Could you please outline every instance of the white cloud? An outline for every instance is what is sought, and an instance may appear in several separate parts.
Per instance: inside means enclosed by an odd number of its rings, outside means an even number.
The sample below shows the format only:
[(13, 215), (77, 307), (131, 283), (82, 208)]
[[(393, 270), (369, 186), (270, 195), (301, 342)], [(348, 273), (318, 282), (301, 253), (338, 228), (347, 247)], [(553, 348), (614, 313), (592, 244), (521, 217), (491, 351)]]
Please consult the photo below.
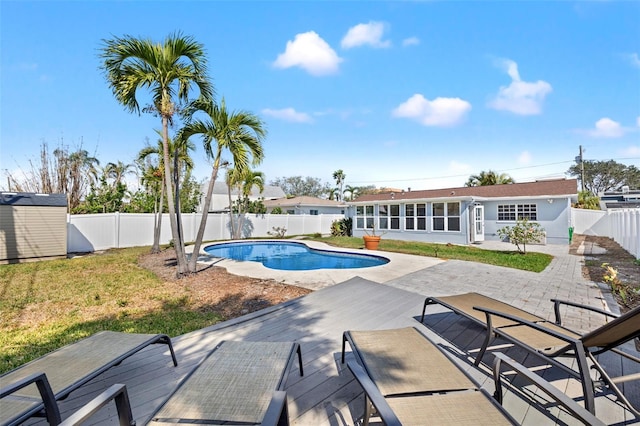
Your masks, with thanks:
[(628, 60), (632, 66), (633, 66), (636, 68), (640, 68), (640, 58), (638, 54), (639, 53), (634, 53), (626, 55)]
[(453, 126), (460, 123), (464, 118), (468, 111), (472, 108), (470, 103), (459, 98), (445, 98), (439, 97), (431, 101), (427, 99), (421, 94), (415, 94), (392, 111), (393, 117), (410, 118), (426, 126), (440, 126), (442, 127)]
[(636, 156), (640, 156), (640, 146), (631, 146), (624, 150), (623, 154), (629, 156), (635, 157)]
[(402, 45), (405, 46), (419, 45), (420, 43), (420, 39), (417, 37), (410, 37), (408, 38), (407, 38), (402, 41)]
[(524, 151), (519, 155), (517, 160), (519, 164), (525, 164), (523, 165), (530, 164), (532, 160), (532, 156), (528, 151)]
[(499, 66), (505, 69), (506, 73), (511, 77), (512, 81), (509, 86), (502, 86), (493, 100), (489, 102), (489, 107), (499, 110), (505, 110), (520, 115), (536, 115), (541, 113), (542, 109), (542, 104), (546, 96), (552, 92), (552, 87), (548, 82), (540, 80), (533, 82), (526, 82), (521, 80), (518, 69), (518, 64), (511, 60), (506, 59), (499, 62)]
[(284, 53), (279, 54), (273, 65), (277, 68), (287, 68), (297, 66), (303, 69), (312, 75), (319, 76), (337, 73), (339, 65), (342, 60), (330, 46), (314, 31), (304, 33), (296, 34), (294, 41), (288, 41)]
[(343, 38), (341, 42), (342, 48), (347, 49), (367, 45), (376, 48), (384, 48), (392, 46), (390, 40), (382, 40), (386, 27), (385, 23), (372, 21), (367, 24), (359, 24), (349, 29), (347, 33)]
[(286, 108), (282, 109), (263, 109), (262, 113), (267, 116), (286, 121), (300, 123), (312, 123), (313, 120), (308, 114), (295, 111), (295, 109), (291, 108)]
[(622, 137), (626, 133), (626, 129), (619, 123), (609, 118), (606, 117), (599, 120), (595, 123), (595, 129), (590, 130), (586, 133), (590, 136), (596, 138), (615, 138)]

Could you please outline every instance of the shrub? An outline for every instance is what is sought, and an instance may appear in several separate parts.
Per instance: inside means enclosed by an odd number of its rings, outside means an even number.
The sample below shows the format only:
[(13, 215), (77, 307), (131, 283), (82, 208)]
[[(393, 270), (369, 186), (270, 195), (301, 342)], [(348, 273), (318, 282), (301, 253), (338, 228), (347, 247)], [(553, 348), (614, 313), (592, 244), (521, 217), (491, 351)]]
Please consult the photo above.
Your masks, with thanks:
[(517, 248), (520, 253), (526, 254), (526, 244), (529, 244), (541, 241), (545, 235), (544, 230), (537, 222), (529, 222), (527, 218), (520, 218), (514, 226), (506, 226), (497, 230), (498, 235), (503, 239), (508, 238), (509, 241), (516, 245)]
[(348, 237), (352, 235), (352, 218), (345, 218), (343, 219), (334, 221), (331, 226), (331, 236), (346, 236)]

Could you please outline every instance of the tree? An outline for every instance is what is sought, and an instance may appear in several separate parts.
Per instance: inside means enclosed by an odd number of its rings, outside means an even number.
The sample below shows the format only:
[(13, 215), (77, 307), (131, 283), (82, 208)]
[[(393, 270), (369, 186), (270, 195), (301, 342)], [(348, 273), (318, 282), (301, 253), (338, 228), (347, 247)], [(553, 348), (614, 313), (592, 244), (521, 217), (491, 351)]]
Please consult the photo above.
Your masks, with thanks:
[(344, 188), (343, 194), (349, 194), (348, 201), (352, 201), (360, 195), (360, 191), (361, 187), (356, 187), (348, 185), (346, 185), (345, 190)]
[[(195, 135), (202, 135), (204, 149), (208, 158), (212, 160), (212, 169), (208, 187), (205, 197), (203, 214), (194, 244), (194, 254), (199, 252), (203, 237), (214, 186), (220, 167), (226, 163), (222, 159), (223, 152), (229, 152), (233, 158), (233, 168), (240, 174), (249, 168), (250, 164), (257, 165), (262, 162), (264, 155), (262, 145), (262, 141), (266, 135), (265, 123), (257, 116), (246, 111), (228, 112), (224, 98), (218, 106), (212, 99), (194, 101), (187, 110), (187, 114), (191, 116), (197, 112), (204, 112), (207, 120), (195, 119), (189, 120), (178, 134), (178, 139), (186, 140)], [(197, 254), (190, 258), (188, 266), (190, 271), (196, 271)]]
[(541, 241), (545, 235), (544, 230), (538, 222), (529, 222), (527, 218), (520, 218), (514, 226), (506, 226), (497, 230), (498, 235), (503, 239), (507, 238), (511, 243), (515, 244), (519, 252), (526, 255), (526, 245), (529, 244)]
[(327, 184), (322, 184), (320, 179), (311, 177), (294, 176), (292, 177), (279, 177), (271, 181), (270, 180), (270, 185), (277, 186), (281, 188), (288, 197), (304, 196), (321, 197), (326, 194), (328, 189), (330, 186)]
[(342, 201), (343, 199), (343, 187), (346, 176), (342, 169), (339, 169), (332, 174), (333, 178), (336, 182), (337, 188), (338, 189), (336, 201)]
[(471, 175), (468, 180), (464, 185), (468, 187), (508, 184), (516, 183), (508, 174), (502, 173), (501, 174), (491, 170), (486, 172), (482, 171), (477, 175)]
[(600, 209), (600, 198), (587, 191), (580, 191), (578, 194), (578, 201), (572, 206), (575, 208), (589, 209), (598, 210)]
[[(191, 38), (183, 36), (179, 33), (174, 33), (166, 38), (163, 43), (155, 43), (148, 39), (140, 39), (129, 36), (118, 37), (104, 41), (101, 51), (102, 67), (115, 98), (129, 111), (140, 113), (140, 108), (136, 95), (138, 88), (146, 88), (151, 90), (153, 109), (161, 117), (162, 127), (164, 165), (170, 164), (170, 158), (168, 128), (172, 122), (177, 107), (175, 102), (188, 102), (190, 92), (194, 85), (198, 87), (200, 98), (210, 100), (213, 96), (213, 88), (207, 76), (206, 59), (203, 46)], [(176, 213), (171, 177), (169, 173), (165, 173), (165, 181), (171, 227), (177, 261), (177, 275), (182, 276), (188, 271)]]
[[(633, 189), (640, 188), (640, 170), (634, 166), (627, 166), (612, 160), (603, 161), (583, 160), (584, 174), (584, 186), (585, 190), (589, 191), (594, 195), (604, 192), (611, 191), (619, 191), (625, 185)], [(569, 168), (568, 173), (572, 176), (577, 177), (582, 186), (582, 176), (581, 165), (578, 163)]]

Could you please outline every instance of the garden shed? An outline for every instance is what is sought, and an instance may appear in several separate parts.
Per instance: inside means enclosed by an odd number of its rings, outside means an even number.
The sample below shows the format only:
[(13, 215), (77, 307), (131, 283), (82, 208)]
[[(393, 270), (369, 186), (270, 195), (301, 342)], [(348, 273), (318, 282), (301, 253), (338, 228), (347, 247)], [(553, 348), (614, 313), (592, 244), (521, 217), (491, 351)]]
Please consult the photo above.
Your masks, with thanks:
[(67, 256), (67, 198), (65, 194), (47, 194), (4, 192), (0, 192), (0, 263), (4, 264), (55, 258), (62, 258)]

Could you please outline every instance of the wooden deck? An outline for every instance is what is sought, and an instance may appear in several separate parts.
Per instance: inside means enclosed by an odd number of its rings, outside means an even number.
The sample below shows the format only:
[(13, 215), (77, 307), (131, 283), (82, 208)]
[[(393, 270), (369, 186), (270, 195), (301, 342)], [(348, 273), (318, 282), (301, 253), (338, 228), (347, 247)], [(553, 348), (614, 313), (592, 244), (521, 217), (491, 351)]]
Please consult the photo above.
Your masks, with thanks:
[[(302, 349), (305, 375), (301, 378), (297, 367), (293, 367), (288, 378), (287, 389), (291, 423), (297, 425), (355, 425), (363, 412), (363, 399), (361, 390), (349, 371), (340, 364), (341, 338), (344, 330), (382, 329), (415, 326), (435, 341), (448, 349), (458, 364), (467, 371), (484, 387), (493, 393), (493, 383), (486, 365), (477, 370), (462, 352), (480, 347), (480, 328), (439, 307), (430, 307), (426, 326), (419, 323), (424, 296), (390, 286), (356, 278), (346, 282), (322, 289), (303, 297), (256, 313), (177, 337), (173, 340), (179, 363), (179, 367), (173, 367), (163, 345), (154, 346), (144, 350), (111, 369), (61, 402), (63, 418), (113, 383), (125, 383), (128, 389), (135, 419), (139, 425), (145, 424), (152, 413), (176, 386), (219, 341), (226, 340), (270, 341), (298, 341)], [(536, 408), (529, 405), (528, 397), (532, 395), (525, 389), (524, 397), (518, 393), (509, 393), (504, 404), (508, 411), (520, 422), (527, 425), (556, 424), (554, 416), (560, 415), (560, 424), (573, 424), (572, 420), (552, 407)], [(637, 420), (615, 402), (611, 396), (597, 396), (597, 415), (608, 424), (637, 424)], [(580, 395), (578, 384), (566, 380), (551, 369), (544, 376), (571, 394)], [(96, 425), (114, 421), (115, 409), (110, 407), (94, 417)], [(527, 358), (523, 352), (513, 348), (507, 353), (514, 358), (533, 367), (540, 361)]]

